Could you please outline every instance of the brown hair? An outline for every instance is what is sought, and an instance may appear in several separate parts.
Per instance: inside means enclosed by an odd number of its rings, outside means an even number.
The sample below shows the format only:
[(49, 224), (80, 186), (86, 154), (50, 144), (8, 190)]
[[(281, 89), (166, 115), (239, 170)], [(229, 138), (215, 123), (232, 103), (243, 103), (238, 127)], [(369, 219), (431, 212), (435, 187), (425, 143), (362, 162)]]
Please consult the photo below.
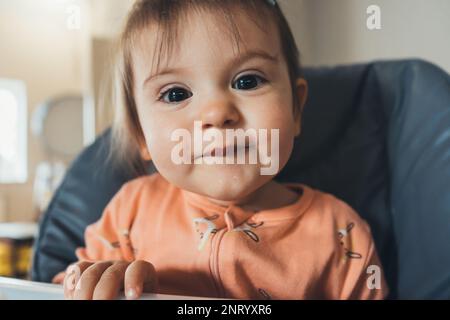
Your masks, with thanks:
[(200, 10), (212, 12), (223, 18), (228, 27), (226, 31), (233, 37), (239, 50), (240, 35), (233, 14), (237, 8), (243, 9), (259, 28), (263, 29), (263, 23), (269, 19), (273, 19), (277, 27), (282, 47), (282, 52), (288, 67), (292, 91), (294, 107), (294, 115), (298, 116), (301, 111), (297, 95), (295, 91), (297, 78), (301, 76), (299, 52), (289, 25), (278, 4), (273, 0), (138, 0), (134, 5), (128, 16), (125, 27), (120, 39), (115, 73), (114, 94), (113, 100), (116, 108), (116, 112), (113, 127), (111, 155), (113, 161), (120, 166), (124, 166), (134, 174), (141, 175), (146, 173), (147, 165), (142, 155), (142, 149), (145, 145), (145, 140), (138, 116), (135, 100), (133, 94), (133, 86), (132, 51), (142, 30), (148, 28), (150, 24), (156, 23), (158, 27), (158, 45), (154, 47), (157, 59), (156, 68), (160, 67), (161, 57), (170, 57), (177, 39), (179, 28), (180, 18), (185, 18), (191, 10)]

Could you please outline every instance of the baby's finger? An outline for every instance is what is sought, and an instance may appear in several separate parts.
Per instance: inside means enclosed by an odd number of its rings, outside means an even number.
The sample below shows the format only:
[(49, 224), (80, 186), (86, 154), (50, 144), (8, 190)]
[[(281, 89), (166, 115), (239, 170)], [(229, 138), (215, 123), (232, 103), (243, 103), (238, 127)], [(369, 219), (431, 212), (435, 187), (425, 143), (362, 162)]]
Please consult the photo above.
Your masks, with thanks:
[(143, 292), (154, 292), (157, 287), (157, 277), (156, 272), (154, 267), (151, 263), (144, 261), (135, 261), (128, 266), (125, 275), (125, 292), (127, 299), (136, 299), (140, 297)]
[(68, 266), (65, 273), (65, 276), (63, 284), (64, 290), (64, 295), (65, 299), (72, 299), (73, 297), (73, 293), (81, 276), (81, 275), (87, 268), (93, 264), (94, 263), (84, 261), (80, 261), (82, 262), (75, 263)]
[(90, 300), (93, 298), (93, 294), (97, 284), (99, 281), (104, 271), (111, 266), (113, 262), (109, 261), (102, 262), (98, 262), (92, 265), (85, 269), (77, 283), (77, 284), (73, 293), (73, 299), (78, 300)]
[(129, 263), (124, 261), (117, 261), (104, 271), (94, 290), (93, 299), (96, 300), (109, 300), (117, 298), (120, 289), (123, 288), (125, 273)]
[(64, 271), (62, 272), (60, 272), (52, 278), (52, 283), (55, 284), (62, 284), (64, 283), (65, 275), (66, 277), (66, 272)]

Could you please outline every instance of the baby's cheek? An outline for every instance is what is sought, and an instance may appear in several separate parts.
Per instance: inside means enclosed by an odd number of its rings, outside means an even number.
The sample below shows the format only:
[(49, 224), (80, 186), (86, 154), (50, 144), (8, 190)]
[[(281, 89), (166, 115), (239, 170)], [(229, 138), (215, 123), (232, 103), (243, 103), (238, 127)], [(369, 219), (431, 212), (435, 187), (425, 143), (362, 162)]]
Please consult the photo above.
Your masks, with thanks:
[(276, 116), (272, 118), (272, 122), (267, 125), (273, 129), (269, 130), (270, 134), (270, 148), (274, 151), (278, 148), (278, 154), (280, 169), (284, 166), (289, 159), (291, 155), (293, 148), (295, 136), (295, 124), (292, 118), (287, 115), (281, 116)]
[(172, 166), (171, 155), (171, 151), (174, 143), (169, 140), (163, 139), (158, 139), (158, 137), (152, 137), (147, 143), (149, 151), (152, 156), (152, 158), (156, 165), (163, 166)]
[(169, 140), (165, 140), (157, 141), (153, 140), (153, 142), (149, 148), (150, 154), (154, 154), (152, 158), (154, 164), (159, 173), (167, 180), (173, 184), (179, 186), (182, 182), (188, 175), (191, 169), (191, 165), (177, 162), (174, 158), (173, 152), (178, 153), (175, 151), (180, 150), (174, 147), (180, 142), (174, 142)]
[(279, 142), (279, 154), (280, 170), (286, 164), (290, 157), (293, 149), (294, 141), (294, 137), (293, 130), (289, 129), (281, 129), (280, 131)]
[(169, 136), (163, 131), (158, 128), (150, 127), (152, 128), (146, 127), (148, 128), (143, 128), (144, 133), (147, 147), (152, 159), (155, 164), (160, 166), (169, 160), (170, 160), (170, 151), (172, 142), (170, 140), (170, 134)]

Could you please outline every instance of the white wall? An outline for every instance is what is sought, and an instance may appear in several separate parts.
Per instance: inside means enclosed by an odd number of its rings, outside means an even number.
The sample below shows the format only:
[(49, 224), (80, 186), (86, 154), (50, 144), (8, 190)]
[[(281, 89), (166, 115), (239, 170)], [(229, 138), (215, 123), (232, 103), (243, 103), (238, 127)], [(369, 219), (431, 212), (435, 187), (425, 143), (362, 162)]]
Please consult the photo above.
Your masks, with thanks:
[[(376, 59), (391, 59), (417, 57), (432, 61), (450, 72), (450, 0), (278, 0), (290, 23), (301, 51), (303, 65), (328, 65), (345, 64), (368, 61)], [(92, 4), (95, 18), (93, 22), (93, 34), (97, 37), (111, 37), (119, 31), (127, 11), (135, 0), (90, 0)], [(373, 4), (378, 5), (381, 9), (381, 30), (369, 31), (366, 26), (367, 7)]]
[[(450, 0), (279, 0), (285, 10), (294, 32), (303, 55), (303, 64), (308, 65), (327, 65), (344, 64), (367, 61), (378, 59), (392, 59), (414, 57), (422, 58), (433, 62), (450, 72)], [(366, 26), (367, 7), (373, 4), (378, 5), (381, 9), (381, 30), (369, 31)]]
[[(0, 0), (0, 77), (19, 79), (26, 83), (28, 98), (28, 121), (37, 105), (50, 97), (67, 93), (81, 93), (83, 88), (83, 78), (85, 78), (83, 66), (83, 51), (86, 51), (84, 30), (72, 31), (66, 28), (67, 6), (75, 3), (83, 6), (83, 0), (78, 1), (60, 0)], [(10, 220), (29, 220), (33, 218), (32, 203), (32, 190), (36, 164), (46, 158), (42, 148), (37, 139), (28, 131), (28, 183), (22, 184), (0, 185), (0, 196), (6, 199), (8, 216)]]
[(134, 0), (89, 0), (92, 11), (92, 36), (98, 38), (111, 38), (118, 34), (123, 26), (126, 15), (134, 2)]

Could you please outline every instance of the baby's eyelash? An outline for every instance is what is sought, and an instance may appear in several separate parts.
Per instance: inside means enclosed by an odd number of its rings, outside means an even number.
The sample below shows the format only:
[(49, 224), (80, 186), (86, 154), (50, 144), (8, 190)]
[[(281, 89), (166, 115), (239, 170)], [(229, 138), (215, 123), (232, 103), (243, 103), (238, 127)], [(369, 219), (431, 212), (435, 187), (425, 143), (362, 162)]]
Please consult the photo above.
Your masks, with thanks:
[(257, 72), (251, 73), (252, 72), (248, 73), (240, 74), (239, 76), (235, 77), (232, 83), (233, 83), (239, 79), (246, 76), (252, 76), (260, 79), (262, 83), (263, 82), (268, 82), (268, 78), (264, 75), (260, 74), (262, 73)]
[(172, 88), (171, 88), (169, 89), (168, 89), (160, 93), (159, 94), (157, 100), (157, 101), (161, 101), (163, 99), (164, 95), (168, 93)]
[(181, 88), (183, 87), (174, 86), (172, 87), (171, 87), (165, 90), (160, 93), (159, 93), (158, 97), (158, 101), (161, 101), (165, 95), (169, 92), (174, 89)]
[[(258, 78), (261, 84), (267, 84), (269, 81), (266, 77), (261, 75), (257, 73), (249, 73), (247, 74), (242, 74), (234, 80), (232, 82), (231, 86), (233, 86), (236, 81), (241, 78), (247, 76), (252, 76)], [(159, 102), (163, 101), (164, 98), (166, 94), (168, 94), (171, 90), (178, 89), (188, 90), (180, 86), (175, 85), (163, 91), (158, 94), (157, 101)]]
[(241, 75), (234, 80), (233, 79), (232, 88), (236, 82), (240, 79), (244, 77), (253, 77), (257, 78), (260, 82), (261, 85), (264, 85), (268, 83), (269, 81), (265, 77), (260, 75), (261, 74), (252, 73), (248, 73), (250, 74), (245, 74)]

